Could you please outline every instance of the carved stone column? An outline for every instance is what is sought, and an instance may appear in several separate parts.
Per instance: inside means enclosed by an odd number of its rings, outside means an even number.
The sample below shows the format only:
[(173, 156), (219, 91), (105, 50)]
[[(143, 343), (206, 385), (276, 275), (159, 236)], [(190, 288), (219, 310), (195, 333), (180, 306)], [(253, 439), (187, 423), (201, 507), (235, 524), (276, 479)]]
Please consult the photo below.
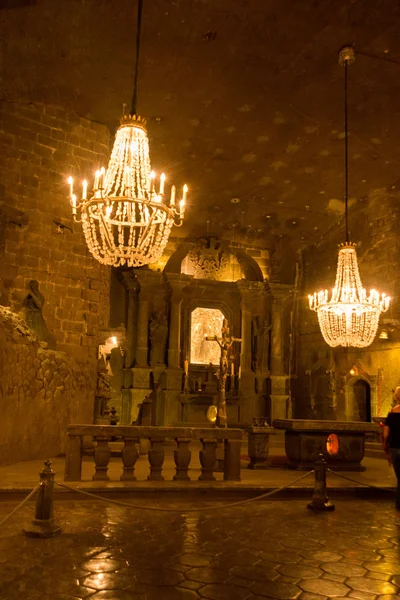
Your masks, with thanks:
[(177, 369), (181, 368), (181, 350), (180, 346), (181, 328), (181, 317), (182, 291), (188, 284), (192, 278), (186, 275), (168, 274), (167, 279), (171, 291), (170, 302), (169, 344), (168, 349), (168, 368)]
[(127, 339), (125, 361), (125, 367), (129, 368), (133, 366), (133, 362), (135, 357), (135, 304), (136, 304), (139, 287), (138, 281), (133, 271), (127, 271), (123, 273), (123, 279), (125, 286), (128, 291), (128, 303), (127, 326), (126, 328), (127, 332)]
[(183, 297), (183, 289), (193, 280), (192, 276), (171, 273), (166, 276), (168, 286), (171, 292), (170, 301), (169, 335), (168, 344), (168, 364), (166, 374), (165, 409), (165, 417), (166, 423), (178, 423), (181, 417), (180, 412), (180, 401), (179, 397), (182, 387), (182, 379), (183, 371), (182, 366), (181, 343), (181, 309)]
[[(165, 371), (165, 365), (157, 365), (157, 381), (155, 375), (154, 370), (149, 365), (149, 323), (152, 311), (156, 310), (163, 305), (164, 312), (165, 310), (165, 285), (161, 273), (147, 269), (136, 269), (134, 272), (139, 287), (136, 301), (134, 306), (135, 310), (136, 343), (135, 348), (134, 366), (128, 370), (131, 374), (131, 385), (129, 391), (131, 398), (132, 409), (131, 414), (131, 422), (138, 417), (138, 406), (144, 399), (148, 397), (160, 377), (161, 371)], [(151, 372), (153, 372), (154, 383), (151, 380)]]
[(141, 367), (148, 367), (148, 351), (149, 353), (148, 343), (149, 310), (149, 297), (143, 292), (141, 292), (138, 301), (138, 315), (137, 320), (138, 324), (137, 335), (136, 360), (136, 366)]
[(272, 295), (271, 346), (271, 419), (287, 418), (290, 412), (289, 401), (289, 374), (285, 366), (285, 348), (288, 352), (288, 344), (285, 344), (285, 330), (284, 315), (286, 302), (291, 298), (292, 286), (284, 284), (274, 283), (270, 283), (270, 287)]
[(241, 398), (241, 415), (240, 420), (242, 424), (247, 425), (251, 424), (254, 416), (256, 416), (256, 403), (257, 397), (255, 393), (255, 374), (251, 369), (251, 329), (252, 307), (252, 297), (251, 282), (242, 280), (235, 283), (239, 289), (241, 298), (241, 340), (239, 394)]

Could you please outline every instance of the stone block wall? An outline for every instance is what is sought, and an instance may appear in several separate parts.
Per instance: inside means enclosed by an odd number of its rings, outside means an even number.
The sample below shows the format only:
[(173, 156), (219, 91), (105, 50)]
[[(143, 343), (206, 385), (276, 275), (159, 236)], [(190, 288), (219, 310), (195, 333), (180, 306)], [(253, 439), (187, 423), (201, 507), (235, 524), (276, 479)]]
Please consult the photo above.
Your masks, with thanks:
[[(105, 126), (64, 112), (61, 108), (51, 106), (0, 102), (0, 297), (1, 319), (7, 317), (0, 345), (0, 411), (2, 415), (0, 427), (0, 463), (52, 455), (62, 450), (66, 425), (71, 422), (92, 422), (96, 381), (99, 330), (109, 327), (109, 268), (99, 264), (87, 250), (81, 226), (72, 220), (68, 196), (67, 176), (72, 175), (78, 182), (87, 177), (90, 186), (95, 169), (107, 164), (109, 149), (109, 132)], [(51, 351), (22, 331), (18, 317), (31, 280), (37, 280), (45, 300), (43, 315), (49, 331), (56, 337), (57, 351)]]
[[(306, 417), (310, 415), (310, 371), (320, 370), (320, 374), (327, 370), (326, 384), (319, 407), (319, 418), (351, 418), (348, 399), (349, 387), (359, 376), (370, 383), (373, 416), (378, 412), (385, 413), (389, 409), (392, 399), (391, 389), (400, 384), (400, 370), (398, 358), (400, 346), (400, 241), (398, 234), (400, 223), (400, 193), (393, 189), (382, 189), (371, 192), (367, 200), (351, 211), (349, 220), (351, 240), (357, 243), (357, 253), (361, 280), (368, 293), (372, 287), (391, 296), (392, 302), (390, 310), (381, 316), (379, 333), (371, 346), (359, 349), (343, 348), (331, 349), (324, 341), (318, 326), (317, 314), (308, 309), (308, 294), (323, 289), (331, 290), (335, 282), (338, 248), (338, 244), (344, 240), (344, 226), (337, 227), (330, 232), (320, 244), (304, 251), (302, 284), (299, 296), (299, 314), (297, 326), (296, 368), (297, 379), (293, 382), (294, 412), (296, 417)], [(379, 334), (383, 327), (388, 327), (389, 339), (380, 339)], [(357, 373), (352, 377), (350, 371), (355, 366)], [(335, 404), (333, 412), (329, 407)]]
[(105, 126), (65, 113), (62, 109), (43, 105), (20, 105), (2, 102), (0, 106), (0, 276), (0, 302), (18, 314), (30, 280), (37, 279), (45, 297), (44, 316), (48, 327), (56, 336), (58, 349), (68, 351), (80, 361), (86, 362), (88, 356), (94, 357), (98, 330), (108, 325), (109, 311), (109, 270), (93, 259), (87, 250), (80, 224), (72, 222), (66, 178), (72, 173), (79, 181), (86, 177), (90, 180), (95, 170), (107, 162), (109, 134)]

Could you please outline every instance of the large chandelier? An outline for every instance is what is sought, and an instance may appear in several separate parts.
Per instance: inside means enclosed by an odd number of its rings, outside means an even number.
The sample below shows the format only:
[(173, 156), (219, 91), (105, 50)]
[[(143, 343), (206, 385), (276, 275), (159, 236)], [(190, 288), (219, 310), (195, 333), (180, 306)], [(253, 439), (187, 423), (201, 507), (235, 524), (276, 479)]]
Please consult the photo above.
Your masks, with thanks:
[(179, 226), (183, 223), (185, 204), (188, 188), (184, 184), (182, 196), (176, 199), (176, 186), (172, 186), (169, 201), (165, 202), (165, 175), (162, 173), (156, 186), (156, 174), (151, 169), (146, 121), (137, 115), (136, 109), (142, 5), (142, 0), (138, 0), (138, 21), (136, 47), (136, 64), (134, 89), (131, 113), (123, 116), (116, 134), (113, 148), (107, 169), (96, 170), (92, 194), (88, 194), (88, 183), (85, 179), (82, 183), (82, 196), (79, 202), (74, 191), (74, 182), (72, 177), (68, 178), (72, 213), (75, 221), (81, 222), (88, 249), (99, 262), (106, 265), (137, 267), (156, 262), (163, 253), (173, 225)]
[(344, 66), (345, 74), (345, 199), (345, 219), (346, 239), (345, 243), (340, 245), (335, 285), (330, 299), (327, 290), (309, 295), (309, 307), (317, 312), (319, 325), (324, 339), (329, 346), (362, 347), (369, 346), (373, 341), (377, 332), (380, 314), (389, 308), (391, 298), (372, 289), (368, 295), (361, 282), (358, 266), (355, 245), (349, 241), (348, 212), (348, 116), (347, 93), (347, 67), (354, 62), (355, 57), (354, 48), (345, 46), (339, 53), (339, 63)]

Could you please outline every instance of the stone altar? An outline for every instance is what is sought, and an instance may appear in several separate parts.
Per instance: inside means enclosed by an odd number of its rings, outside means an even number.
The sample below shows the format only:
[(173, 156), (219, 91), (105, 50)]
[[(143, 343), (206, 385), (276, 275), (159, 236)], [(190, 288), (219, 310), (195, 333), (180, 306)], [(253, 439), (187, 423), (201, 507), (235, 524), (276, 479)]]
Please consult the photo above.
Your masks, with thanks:
[[(319, 453), (322, 453), (330, 468), (340, 470), (362, 471), (366, 469), (361, 464), (365, 452), (365, 433), (376, 433), (380, 427), (374, 423), (326, 420), (276, 419), (271, 423), (276, 429), (285, 429), (285, 449), (289, 464), (289, 468), (312, 469)], [(327, 446), (328, 437), (332, 434), (336, 434), (338, 443), (337, 453), (328, 453)]]
[[(248, 469), (265, 469), (269, 466), (267, 462), (269, 451), (269, 436), (274, 433), (274, 428), (267, 425), (261, 425), (255, 424), (247, 429), (248, 433), (248, 453), (250, 460), (248, 465)], [(255, 421), (262, 421), (262, 419), (255, 419)]]

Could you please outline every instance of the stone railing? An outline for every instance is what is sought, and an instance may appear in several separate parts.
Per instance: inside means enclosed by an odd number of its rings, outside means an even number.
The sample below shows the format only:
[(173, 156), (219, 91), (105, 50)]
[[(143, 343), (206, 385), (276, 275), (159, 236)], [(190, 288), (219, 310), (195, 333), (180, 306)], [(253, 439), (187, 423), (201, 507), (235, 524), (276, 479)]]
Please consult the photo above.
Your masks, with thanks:
[(173, 480), (180, 481), (191, 481), (188, 474), (191, 458), (190, 442), (195, 440), (200, 441), (202, 445), (199, 455), (201, 467), (200, 481), (215, 481), (214, 472), (216, 468), (218, 443), (223, 443), (224, 453), (224, 481), (240, 481), (240, 457), (242, 434), (241, 429), (138, 426), (76, 425), (70, 425), (67, 429), (68, 440), (66, 453), (65, 474), (64, 481), (82, 481), (83, 436), (91, 436), (95, 443), (94, 456), (95, 473), (92, 478), (95, 481), (110, 481), (107, 473), (111, 454), (109, 442), (116, 437), (122, 439), (123, 447), (121, 452), (122, 468), (121, 481), (135, 482), (135, 465), (139, 455), (137, 446), (142, 438), (149, 441), (148, 459), (150, 466), (149, 481), (163, 481), (164, 445), (167, 439), (175, 440), (176, 446), (174, 451), (175, 473)]

